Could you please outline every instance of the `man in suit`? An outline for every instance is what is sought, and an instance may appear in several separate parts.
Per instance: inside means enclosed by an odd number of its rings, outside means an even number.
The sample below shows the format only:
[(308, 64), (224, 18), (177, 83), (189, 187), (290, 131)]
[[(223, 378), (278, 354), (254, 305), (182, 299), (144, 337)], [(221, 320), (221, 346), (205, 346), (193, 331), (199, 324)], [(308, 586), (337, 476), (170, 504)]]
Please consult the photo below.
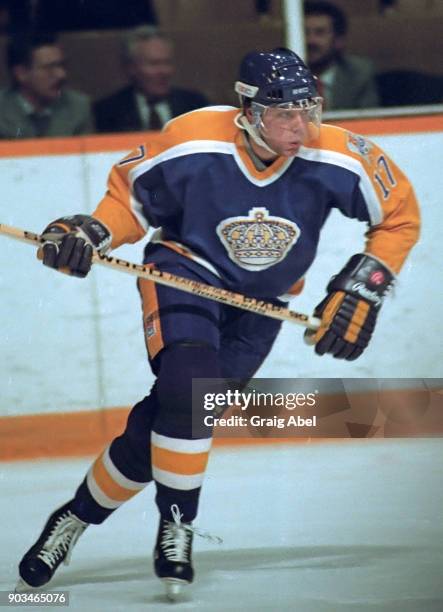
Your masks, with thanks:
[(141, 26), (133, 30), (123, 42), (123, 62), (130, 84), (96, 103), (94, 108), (97, 130), (101, 132), (124, 132), (146, 130), (160, 130), (164, 124), (172, 118), (195, 109), (209, 105), (204, 95), (199, 92), (172, 87), (171, 83), (174, 72), (173, 51), (171, 41), (161, 32), (150, 26)]
[(67, 76), (62, 49), (57, 44), (55, 36), (51, 34), (17, 34), (9, 41), (7, 55), (11, 82), (11, 86), (0, 91), (0, 138), (9, 139), (80, 135), (94, 132), (94, 127), (90, 102), (85, 94), (65, 88)]
[(326, 110), (344, 109), (370, 108), (379, 106), (378, 93), (372, 64), (368, 59), (344, 53), (347, 28), (347, 19), (343, 12), (330, 2), (317, 0), (307, 0), (304, 5), (305, 23), (305, 33), (308, 65), (318, 79)]

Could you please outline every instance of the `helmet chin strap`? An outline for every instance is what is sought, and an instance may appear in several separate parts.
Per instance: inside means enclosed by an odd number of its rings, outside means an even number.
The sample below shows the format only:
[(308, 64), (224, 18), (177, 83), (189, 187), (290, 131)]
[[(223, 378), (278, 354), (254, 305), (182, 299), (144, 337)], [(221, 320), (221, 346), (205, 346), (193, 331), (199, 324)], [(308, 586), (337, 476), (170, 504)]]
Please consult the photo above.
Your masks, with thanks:
[(278, 156), (278, 153), (271, 148), (269, 146), (263, 139), (259, 131), (255, 126), (251, 125), (247, 118), (242, 113), (238, 113), (234, 120), (235, 124), (241, 129), (245, 130), (247, 132), (257, 145), (263, 148), (272, 154)]

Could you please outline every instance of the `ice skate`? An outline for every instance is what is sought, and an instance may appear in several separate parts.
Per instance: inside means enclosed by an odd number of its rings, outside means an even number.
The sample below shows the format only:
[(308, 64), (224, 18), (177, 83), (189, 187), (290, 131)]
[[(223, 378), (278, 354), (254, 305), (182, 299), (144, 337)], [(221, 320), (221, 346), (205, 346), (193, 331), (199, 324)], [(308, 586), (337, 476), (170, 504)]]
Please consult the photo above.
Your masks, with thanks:
[(181, 522), (181, 515), (177, 505), (172, 505), (171, 510), (174, 521), (168, 521), (164, 519), (160, 519), (156, 545), (154, 551), (154, 566), (156, 575), (164, 582), (167, 598), (174, 601), (179, 598), (183, 588), (192, 582), (194, 577), (194, 571), (192, 565), (192, 551), (193, 529), (190, 524)]
[(20, 592), (44, 586), (51, 580), (55, 572), (61, 563), (69, 564), (73, 548), (78, 539), (88, 525), (81, 520), (71, 512), (69, 502), (54, 512), (49, 518), (39, 538), (23, 557), (19, 565), (19, 572), (20, 578), (15, 591)]

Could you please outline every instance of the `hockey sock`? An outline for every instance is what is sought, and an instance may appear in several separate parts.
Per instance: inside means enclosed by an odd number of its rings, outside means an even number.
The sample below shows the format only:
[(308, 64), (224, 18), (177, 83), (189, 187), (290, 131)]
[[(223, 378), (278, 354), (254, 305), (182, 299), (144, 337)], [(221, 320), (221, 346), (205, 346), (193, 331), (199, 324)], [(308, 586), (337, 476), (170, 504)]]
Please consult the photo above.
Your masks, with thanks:
[[(211, 445), (211, 431), (205, 430), (206, 437), (195, 437), (194, 423), (203, 419), (203, 406), (194, 406), (194, 415), (192, 401), (192, 378), (220, 378), (220, 369), (216, 350), (209, 346), (198, 344), (176, 344), (165, 349), (161, 355), (158, 377), (156, 388), (159, 410), (154, 421), (151, 442), (152, 471), (157, 487), (156, 503), (163, 518), (170, 520), (170, 509), (173, 504), (177, 505), (183, 515), (183, 522), (191, 522), (196, 516), (200, 491)], [(200, 415), (195, 412), (201, 409)]]
[(72, 510), (82, 521), (99, 525), (116, 509), (144, 488), (152, 479), (150, 449), (149, 445), (151, 424), (155, 415), (157, 406), (154, 394), (152, 394), (134, 406), (129, 416), (125, 430), (122, 435), (115, 438), (111, 444), (95, 461), (89, 470), (85, 479), (78, 489), (72, 504)]

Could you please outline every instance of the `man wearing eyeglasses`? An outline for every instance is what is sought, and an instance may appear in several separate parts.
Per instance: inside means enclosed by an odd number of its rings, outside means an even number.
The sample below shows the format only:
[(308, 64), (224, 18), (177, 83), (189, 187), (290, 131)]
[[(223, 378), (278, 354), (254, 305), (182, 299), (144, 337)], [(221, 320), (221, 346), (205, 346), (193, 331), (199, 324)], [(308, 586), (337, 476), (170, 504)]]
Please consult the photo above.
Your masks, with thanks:
[(87, 96), (82, 93), (66, 88), (67, 72), (63, 52), (53, 34), (17, 34), (8, 43), (7, 58), (11, 82), (11, 86), (0, 92), (0, 139), (17, 139), (64, 136), (71, 136), (92, 133), (94, 130), (90, 102)]

